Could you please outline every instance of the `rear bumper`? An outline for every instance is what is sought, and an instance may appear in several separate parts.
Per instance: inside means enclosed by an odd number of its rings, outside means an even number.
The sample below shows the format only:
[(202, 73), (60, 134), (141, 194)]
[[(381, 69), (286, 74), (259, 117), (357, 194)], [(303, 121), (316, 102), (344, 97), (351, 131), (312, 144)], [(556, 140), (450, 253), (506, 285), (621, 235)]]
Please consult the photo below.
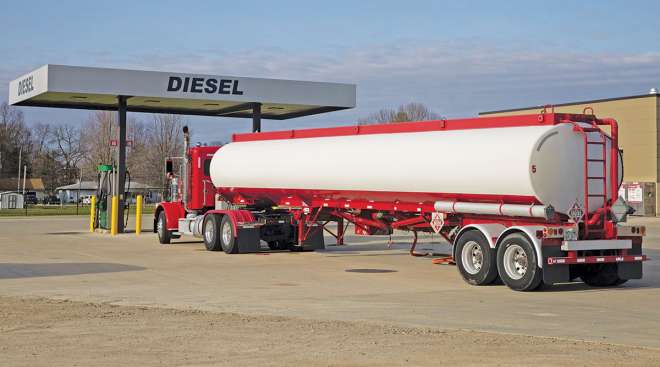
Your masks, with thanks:
[(593, 256), (571, 257), (547, 257), (546, 262), (547, 265), (554, 265), (559, 264), (563, 265), (582, 264), (609, 263), (622, 263), (644, 261), (648, 260), (647, 255), (609, 255), (607, 256)]
[(548, 284), (561, 283), (570, 281), (577, 277), (582, 267), (592, 267), (601, 264), (613, 264), (616, 268), (620, 279), (641, 279), (643, 274), (643, 262), (649, 259), (642, 252), (642, 238), (627, 238), (608, 240), (563, 241), (555, 244), (542, 245), (543, 275), (544, 282)]

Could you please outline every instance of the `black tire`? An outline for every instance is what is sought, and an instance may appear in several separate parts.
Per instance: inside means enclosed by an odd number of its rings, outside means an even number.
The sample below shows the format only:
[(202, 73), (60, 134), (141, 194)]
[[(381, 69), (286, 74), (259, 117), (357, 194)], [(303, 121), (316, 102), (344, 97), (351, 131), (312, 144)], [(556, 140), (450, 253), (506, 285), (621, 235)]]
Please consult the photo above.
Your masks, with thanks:
[(164, 211), (161, 211), (158, 216), (156, 226), (156, 230), (160, 244), (170, 244), (172, 236), (171, 231), (167, 230), (167, 224), (166, 217)]
[(487, 285), (496, 281), (498, 276), (495, 253), (482, 233), (476, 230), (470, 230), (459, 237), (455, 244), (455, 261), (460, 273), (466, 282), (473, 285)]
[(620, 285), (626, 282), (628, 280), (619, 278), (617, 264), (611, 263), (605, 264), (596, 264), (584, 265), (582, 268), (580, 277), (585, 284), (595, 287), (607, 287)]
[(290, 247), (290, 245), (284, 241), (279, 240), (277, 241), (272, 241), (268, 242), (268, 247), (272, 250), (288, 250)]
[(579, 278), (580, 276), (580, 271), (581, 265), (569, 265), (569, 280), (572, 282)]
[(499, 246), (497, 252), (497, 265), (499, 276), (506, 285), (513, 290), (520, 291), (531, 291), (537, 289), (542, 283), (542, 270), (538, 265), (538, 256), (534, 247), (528, 238), (519, 232), (506, 236)]
[(220, 232), (220, 217), (216, 214), (208, 214), (204, 219), (202, 231), (205, 246), (208, 251), (221, 251), (222, 247), (219, 236)]
[[(219, 240), (222, 248), (225, 253), (230, 254), (234, 254), (238, 253), (238, 246), (236, 242), (236, 236), (234, 227), (230, 217), (226, 215), (221, 218), (220, 227), (218, 232), (219, 236)], [(226, 239), (224, 235), (225, 231), (229, 231), (230, 235)]]

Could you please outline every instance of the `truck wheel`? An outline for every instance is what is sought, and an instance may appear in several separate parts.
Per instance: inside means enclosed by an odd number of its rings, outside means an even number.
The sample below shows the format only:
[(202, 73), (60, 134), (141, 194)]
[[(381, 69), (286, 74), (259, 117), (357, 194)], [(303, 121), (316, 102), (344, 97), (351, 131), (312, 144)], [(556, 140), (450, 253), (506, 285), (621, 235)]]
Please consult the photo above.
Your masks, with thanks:
[(219, 216), (215, 214), (209, 214), (204, 218), (203, 227), (203, 237), (205, 246), (208, 251), (218, 251), (222, 250), (222, 246), (220, 242), (219, 229), (220, 225)]
[(286, 250), (290, 248), (289, 244), (284, 241), (279, 240), (277, 241), (272, 241), (268, 242), (268, 247), (272, 250)]
[(238, 253), (238, 247), (236, 243), (235, 232), (231, 218), (227, 215), (223, 216), (220, 224), (219, 237), (223, 251), (228, 254), (234, 254)]
[(167, 230), (166, 217), (164, 211), (160, 211), (156, 225), (157, 232), (160, 244), (170, 244), (172, 236), (171, 235), (171, 231)]
[(580, 277), (585, 284), (595, 287), (606, 287), (619, 285), (624, 283), (628, 280), (619, 278), (617, 266), (616, 264), (609, 263), (607, 264), (596, 264), (586, 265), (582, 268)]
[(473, 230), (462, 234), (455, 244), (455, 258), (458, 269), (465, 281), (474, 285), (485, 285), (493, 283), (497, 278), (498, 274), (497, 271), (495, 253), (490, 247), (485, 237), (479, 231)]
[(542, 284), (542, 269), (538, 267), (536, 250), (526, 236), (519, 233), (515, 233), (507, 236), (499, 246), (497, 253), (497, 266), (500, 277), (505, 284), (511, 289), (519, 291), (529, 291), (537, 289)]

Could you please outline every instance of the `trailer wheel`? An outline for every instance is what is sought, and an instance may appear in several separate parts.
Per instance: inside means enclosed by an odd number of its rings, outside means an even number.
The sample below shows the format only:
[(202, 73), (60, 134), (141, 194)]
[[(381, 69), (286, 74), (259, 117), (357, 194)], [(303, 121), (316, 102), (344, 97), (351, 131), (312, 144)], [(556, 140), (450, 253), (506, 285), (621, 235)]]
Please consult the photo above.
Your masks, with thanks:
[(517, 233), (506, 236), (499, 246), (497, 253), (497, 266), (500, 277), (505, 284), (511, 289), (519, 291), (529, 291), (537, 289), (542, 284), (542, 269), (538, 267), (536, 251), (530, 241), (523, 234)]
[(222, 250), (219, 233), (220, 233), (220, 223), (219, 216), (215, 214), (209, 214), (204, 218), (203, 225), (203, 237), (205, 246), (208, 251), (218, 251)]
[(455, 260), (460, 273), (467, 283), (475, 285), (485, 285), (493, 283), (497, 278), (497, 272), (495, 252), (490, 247), (488, 242), (481, 232), (475, 230), (471, 230), (461, 235), (455, 244)]
[(596, 264), (584, 265), (580, 273), (580, 277), (585, 284), (595, 287), (607, 287), (619, 285), (624, 283), (628, 280), (619, 278), (617, 265), (612, 263), (608, 264)]
[(172, 236), (171, 235), (171, 231), (167, 230), (167, 226), (165, 212), (161, 211), (158, 216), (156, 224), (156, 230), (160, 244), (170, 244)]
[(222, 219), (218, 233), (219, 233), (219, 238), (223, 251), (228, 254), (234, 254), (238, 253), (238, 247), (236, 243), (235, 230), (231, 219), (228, 215), (224, 215)]

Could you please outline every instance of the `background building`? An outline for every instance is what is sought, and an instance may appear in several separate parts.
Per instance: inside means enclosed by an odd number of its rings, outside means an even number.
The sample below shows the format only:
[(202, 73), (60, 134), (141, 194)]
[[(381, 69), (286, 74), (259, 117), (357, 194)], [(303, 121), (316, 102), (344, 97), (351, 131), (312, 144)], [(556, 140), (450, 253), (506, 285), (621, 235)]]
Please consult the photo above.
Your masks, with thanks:
[(24, 197), (21, 193), (15, 192), (0, 192), (0, 209), (22, 209), (24, 206)]
[[(76, 203), (79, 199), (81, 202), (88, 203), (87, 199), (96, 194), (98, 183), (97, 181), (84, 181), (56, 188), (55, 192), (59, 200), (64, 204)], [(147, 203), (153, 203), (161, 200), (161, 193), (162, 189), (141, 183), (137, 182), (130, 182), (130, 196), (129, 200), (133, 200), (137, 194), (143, 195), (144, 199)]]
[[(46, 195), (45, 185), (42, 178), (27, 178), (25, 181), (25, 192), (34, 192), (37, 200), (39, 201), (43, 200)], [(20, 180), (20, 185), (16, 178), (5, 178), (0, 180), (0, 192), (6, 192), (11, 191), (18, 192), (22, 192), (23, 188), (23, 179)]]
[[(619, 195), (625, 197), (636, 210), (638, 215), (655, 215), (660, 212), (660, 202), (657, 198), (656, 192), (660, 179), (660, 116), (657, 90), (653, 89), (648, 94), (606, 99), (583, 101), (554, 105), (555, 112), (576, 113), (582, 113), (587, 106), (593, 108), (595, 115), (599, 117), (610, 117), (616, 119), (619, 124), (619, 146), (623, 149), (624, 165), (624, 186)], [(539, 113), (543, 107), (536, 106), (495, 111), (480, 112), (479, 116), (498, 116)]]

